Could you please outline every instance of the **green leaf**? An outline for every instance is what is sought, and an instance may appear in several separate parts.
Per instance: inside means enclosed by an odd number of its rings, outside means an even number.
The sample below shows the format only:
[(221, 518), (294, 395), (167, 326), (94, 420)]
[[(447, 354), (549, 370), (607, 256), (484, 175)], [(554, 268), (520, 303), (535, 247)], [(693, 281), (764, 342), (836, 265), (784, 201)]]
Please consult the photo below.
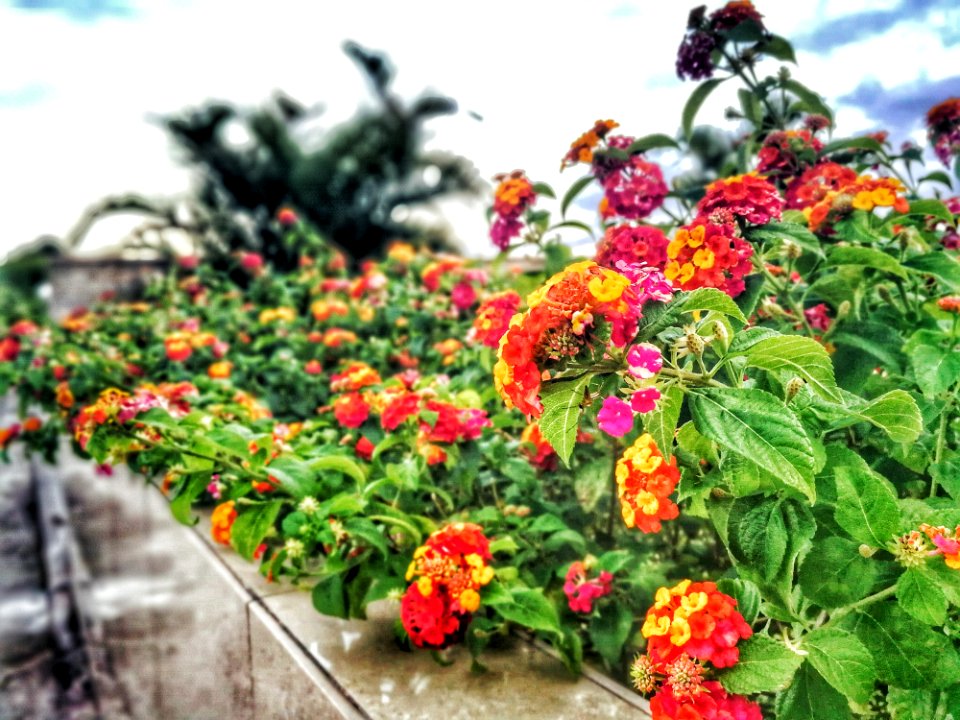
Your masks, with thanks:
[(674, 139), (664, 134), (652, 134), (636, 139), (627, 149), (627, 153), (632, 155), (642, 153), (653, 149), (666, 148), (680, 148)]
[(952, 182), (948, 173), (941, 171), (934, 171), (919, 178), (918, 184), (925, 182), (937, 182), (944, 185), (949, 189), (952, 189)]
[(831, 109), (823, 100), (820, 96), (796, 80), (790, 78), (782, 81), (782, 87), (797, 96), (804, 108), (810, 112), (822, 115), (833, 121), (833, 114)]
[(940, 689), (955, 683), (960, 675), (960, 659), (950, 639), (913, 618), (897, 605), (890, 603), (877, 603), (867, 609), (856, 611), (853, 627), (858, 637), (872, 654), (877, 670), (877, 679), (898, 687), (908, 689)]
[(231, 544), (240, 555), (249, 560), (253, 558), (254, 553), (269, 531), (273, 528), (279, 513), (283, 505), (283, 501), (278, 500), (256, 505), (239, 513), (231, 528)]
[(947, 605), (947, 598), (932, 575), (925, 573), (919, 568), (914, 567), (906, 570), (897, 581), (896, 590), (896, 595), (902, 609), (914, 618), (927, 625), (940, 626), (946, 621)]
[(556, 610), (540, 589), (519, 589), (511, 591), (512, 597), (512, 603), (497, 604), (494, 609), (506, 620), (516, 623), (524, 627), (537, 631), (559, 634), (561, 630)]
[(593, 377), (593, 373), (587, 373), (579, 377), (568, 380), (558, 380), (547, 382), (542, 385), (540, 395), (544, 410), (539, 422), (541, 434), (548, 441), (565, 465), (569, 466), (569, 459), (575, 446), (581, 408), (586, 388)]
[(753, 242), (761, 242), (766, 241), (778, 245), (784, 240), (790, 240), (804, 249), (823, 258), (824, 254), (819, 238), (805, 226), (798, 223), (781, 222), (783, 223), (770, 223), (748, 230), (747, 237)]
[(908, 690), (892, 687), (888, 689), (886, 700), (886, 708), (892, 720), (956, 720), (947, 716), (946, 718), (938, 717), (936, 713), (939, 693), (922, 690)]
[(849, 720), (852, 715), (846, 698), (838, 692), (808, 663), (804, 663), (791, 686), (776, 699), (776, 720)]
[(944, 221), (951, 225), (954, 225), (954, 216), (942, 201), (935, 199), (919, 199), (910, 203), (909, 211), (903, 215), (912, 215), (931, 216)]
[(199, 518), (192, 514), (192, 505), (210, 483), (210, 474), (201, 474), (189, 476), (183, 487), (177, 495), (170, 503), (170, 510), (177, 521), (185, 525), (191, 526), (196, 524)]
[(837, 503), (834, 515), (836, 521), (853, 539), (876, 548), (885, 546), (900, 530), (900, 515), (896, 494), (888, 481), (871, 471), (843, 465), (836, 468), (834, 474), (837, 490)]
[(588, 630), (590, 638), (594, 646), (609, 667), (617, 667), (622, 655), (634, 622), (633, 612), (622, 603), (610, 603), (605, 606), (599, 617), (594, 618), (590, 623)]
[(794, 500), (785, 498), (752, 496), (735, 500), (730, 510), (727, 525), (727, 533), (730, 551), (737, 563), (741, 575), (748, 570), (752, 580), (761, 585), (771, 586), (779, 580), (784, 581), (789, 585), (793, 575), (793, 566), (806, 541), (813, 537), (816, 526), (808, 509)]
[(953, 387), (960, 379), (960, 353), (933, 345), (921, 344), (913, 348), (909, 355), (912, 367), (918, 384), (925, 397), (932, 399)]
[(389, 557), (390, 551), (388, 540), (376, 524), (365, 518), (349, 518), (344, 523), (344, 528), (350, 537), (358, 539), (368, 546), (376, 550), (386, 559)]
[(589, 175), (575, 181), (564, 195), (561, 201), (560, 209), (561, 211), (561, 217), (565, 218), (567, 210), (571, 204), (576, 198), (594, 179), (593, 175)]
[(813, 339), (799, 336), (773, 336), (760, 341), (754, 345), (745, 353), (747, 365), (770, 371), (782, 371), (791, 376), (798, 376), (804, 379), (815, 393), (829, 400), (839, 401), (832, 363), (829, 355), (823, 346)]
[(551, 186), (543, 182), (537, 182), (533, 184), (533, 191), (539, 195), (540, 195), (554, 199), (556, 199), (556, 195)]
[(894, 257), (874, 248), (851, 246), (836, 246), (829, 252), (827, 266), (853, 265), (876, 269), (896, 276), (902, 279), (908, 279), (908, 272)]
[(593, 228), (584, 222), (573, 220), (566, 220), (553, 225), (549, 229), (549, 231), (565, 228), (567, 227), (581, 230), (587, 233), (592, 237), (594, 237), (594, 232)]
[(366, 473), (362, 466), (351, 458), (341, 455), (329, 455), (314, 459), (309, 462), (309, 467), (315, 471), (320, 472), (331, 470), (347, 475), (362, 487), (366, 481)]
[(872, 657), (867, 649), (854, 634), (843, 630), (831, 628), (820, 628), (802, 637), (802, 648), (808, 652), (808, 661), (833, 688), (860, 703), (866, 704), (873, 694), (876, 669)]
[(519, 549), (519, 546), (512, 536), (507, 535), (496, 538), (490, 542), (489, 550), (491, 554), (504, 553), (512, 555), (516, 553)]
[(753, 624), (759, 612), (761, 597), (760, 592), (756, 584), (748, 580), (729, 578), (723, 578), (717, 582), (718, 590), (734, 598), (737, 603), (737, 609), (748, 624)]
[(894, 442), (903, 443), (912, 443), (918, 438), (923, 429), (923, 420), (917, 403), (906, 391), (898, 389), (889, 392), (877, 398), (851, 414), (872, 424), (885, 432)]
[(684, 313), (690, 313), (696, 311), (715, 311), (734, 318), (742, 323), (746, 323), (747, 319), (732, 298), (725, 293), (715, 288), (699, 288), (681, 297), (680, 302), (680, 310)]
[(782, 37), (777, 35), (769, 35), (767, 38), (759, 43), (756, 48), (759, 52), (782, 61), (796, 64), (796, 59), (793, 47), (789, 41)]
[(675, 385), (670, 387), (663, 393), (654, 410), (642, 416), (644, 430), (651, 435), (661, 452), (667, 460), (671, 457), (674, 437), (683, 403), (684, 394), (681, 388)]
[(722, 685), (728, 692), (745, 695), (754, 693), (779, 691), (788, 685), (803, 661), (803, 657), (768, 635), (758, 633), (738, 645), (739, 653), (739, 660), (735, 666), (720, 674), (719, 678)]
[(481, 589), (482, 605), (493, 606), (513, 603), (513, 597), (498, 580), (493, 580)]
[(785, 488), (801, 493), (813, 504), (816, 496), (813, 474), (815, 460), (812, 445), (796, 415), (778, 399), (766, 392), (758, 389), (720, 388), (706, 388), (689, 391), (690, 410), (697, 430), (731, 452), (759, 465), (775, 475)]
[(343, 580), (340, 574), (332, 574), (322, 578), (317, 582), (312, 591), (312, 600), (314, 608), (322, 614), (335, 617), (348, 618), (347, 603)]
[(960, 263), (947, 253), (942, 251), (936, 251), (911, 258), (902, 263), (905, 267), (918, 273), (932, 275), (943, 282), (952, 290), (960, 290)]
[(682, 113), (682, 128), (684, 136), (689, 142), (691, 135), (695, 118), (702, 105), (707, 98), (722, 82), (729, 78), (713, 78), (705, 81), (696, 87), (690, 96), (686, 103)]
[(800, 587), (804, 595), (818, 605), (825, 608), (841, 607), (864, 598), (871, 590), (878, 574), (878, 562), (860, 556), (858, 544), (840, 537), (833, 536), (817, 540), (801, 564), (798, 578)]
[(755, 311), (764, 293), (765, 279), (761, 274), (756, 273), (745, 277), (745, 290), (735, 298), (735, 302), (745, 316), (749, 318)]
[(825, 145), (820, 152), (820, 156), (823, 157), (841, 150), (865, 150), (873, 152), (877, 154), (884, 154), (884, 149), (883, 144), (871, 137), (855, 137), (835, 140)]
[(273, 460), (266, 468), (267, 472), (278, 480), (281, 488), (295, 498), (302, 498), (309, 495), (316, 495), (318, 487), (315, 481), (315, 473), (307, 463), (294, 455), (281, 455)]

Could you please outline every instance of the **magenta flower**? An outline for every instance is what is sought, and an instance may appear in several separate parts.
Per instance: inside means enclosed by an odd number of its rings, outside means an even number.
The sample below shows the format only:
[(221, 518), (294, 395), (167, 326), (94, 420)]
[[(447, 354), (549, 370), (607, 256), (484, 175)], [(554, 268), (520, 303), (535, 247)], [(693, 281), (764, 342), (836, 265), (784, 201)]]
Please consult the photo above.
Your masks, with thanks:
[(826, 331), (830, 328), (832, 321), (828, 314), (829, 308), (825, 303), (820, 304), (804, 310), (804, 316), (812, 328), (817, 330)]
[(473, 287), (469, 282), (460, 282), (455, 285), (451, 292), (451, 300), (456, 307), (462, 310), (466, 310), (473, 306), (476, 301), (476, 292)]
[(653, 411), (656, 407), (656, 403), (661, 397), (660, 391), (655, 387), (648, 387), (636, 391), (631, 398), (630, 406), (636, 412), (643, 414)]
[(563, 588), (568, 600), (568, 605), (573, 612), (588, 613), (593, 612), (593, 601), (608, 594), (612, 591), (612, 574), (606, 571), (602, 571), (599, 577), (594, 579), (587, 579), (587, 571), (583, 562), (577, 561), (572, 563), (567, 573)]
[(604, 401), (602, 407), (597, 416), (599, 426), (602, 431), (614, 437), (622, 437), (632, 429), (634, 423), (633, 412), (628, 404), (622, 400), (613, 396), (608, 396)]
[(662, 369), (663, 359), (659, 348), (649, 343), (641, 343), (633, 346), (627, 354), (628, 371), (634, 376), (641, 379), (648, 379), (653, 377)]

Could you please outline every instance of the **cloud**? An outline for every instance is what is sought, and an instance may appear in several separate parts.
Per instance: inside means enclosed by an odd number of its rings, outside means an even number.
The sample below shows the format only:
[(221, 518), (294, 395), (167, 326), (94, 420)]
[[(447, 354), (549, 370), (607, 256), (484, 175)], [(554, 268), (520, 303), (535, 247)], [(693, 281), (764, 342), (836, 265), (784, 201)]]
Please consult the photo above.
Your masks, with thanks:
[(0, 108), (20, 108), (35, 105), (49, 99), (53, 93), (53, 88), (48, 84), (37, 82), (30, 82), (11, 89), (0, 89)]
[(950, 11), (954, 6), (954, 0), (901, 0), (897, 6), (889, 9), (877, 9), (854, 13), (831, 20), (805, 34), (797, 35), (793, 44), (798, 48), (818, 52), (826, 51), (841, 46), (859, 42), (872, 36), (887, 32), (902, 22), (923, 22), (935, 11), (940, 10)]
[(868, 80), (861, 83), (850, 93), (839, 98), (839, 102), (859, 108), (878, 125), (891, 131), (894, 137), (911, 135), (914, 131), (922, 127), (926, 110), (937, 103), (956, 93), (960, 83), (960, 74), (934, 81), (923, 79), (886, 89), (877, 80)]
[(128, 0), (10, 0), (10, 4), (13, 8), (26, 11), (49, 11), (62, 13), (72, 20), (80, 22), (94, 22), (102, 18), (109, 17), (131, 18), (137, 14)]

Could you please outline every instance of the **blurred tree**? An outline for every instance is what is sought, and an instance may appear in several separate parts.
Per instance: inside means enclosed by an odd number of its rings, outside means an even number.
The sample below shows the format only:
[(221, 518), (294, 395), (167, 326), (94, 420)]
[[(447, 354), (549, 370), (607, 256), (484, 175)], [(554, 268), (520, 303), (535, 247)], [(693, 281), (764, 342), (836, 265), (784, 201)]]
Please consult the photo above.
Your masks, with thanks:
[[(278, 267), (289, 267), (296, 262), (295, 249), (282, 246), (280, 229), (275, 219), (278, 210), (288, 204), (354, 260), (378, 253), (390, 239), (423, 237), (424, 230), (396, 219), (404, 215), (393, 210), (457, 192), (478, 192), (478, 181), (472, 165), (461, 157), (423, 151), (423, 123), (431, 118), (456, 112), (456, 103), (448, 98), (426, 94), (406, 105), (390, 89), (394, 72), (386, 58), (348, 41), (344, 49), (364, 73), (379, 104), (376, 110), (362, 113), (323, 136), (317, 146), (307, 149), (297, 137), (297, 126), (316, 114), (282, 93), (257, 110), (248, 113), (230, 104), (213, 102), (161, 120), (182, 153), (184, 161), (198, 170), (200, 182), (195, 198), (206, 229), (200, 236), (209, 254), (216, 256), (240, 250), (258, 250)], [(230, 138), (230, 123), (239, 123), (250, 139), (237, 143)], [(451, 247), (448, 237), (430, 237), (430, 244)]]

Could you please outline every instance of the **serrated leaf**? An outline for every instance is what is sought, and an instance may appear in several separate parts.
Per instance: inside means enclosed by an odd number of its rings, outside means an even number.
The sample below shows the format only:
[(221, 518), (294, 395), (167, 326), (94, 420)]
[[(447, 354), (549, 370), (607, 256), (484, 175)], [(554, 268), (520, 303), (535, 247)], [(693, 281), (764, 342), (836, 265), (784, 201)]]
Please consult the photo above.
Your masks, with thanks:
[(868, 610), (856, 611), (853, 627), (858, 637), (872, 654), (877, 670), (877, 679), (898, 687), (908, 689), (940, 689), (955, 683), (960, 674), (960, 659), (949, 638), (914, 619), (896, 604), (880, 603), (870, 606)]
[(695, 118), (702, 105), (709, 95), (723, 82), (729, 78), (713, 78), (705, 81), (696, 87), (687, 101), (682, 112), (681, 124), (684, 137), (689, 141), (692, 131)]
[(874, 547), (883, 547), (900, 531), (900, 514), (895, 492), (885, 479), (873, 472), (843, 465), (835, 469), (834, 474), (837, 490), (837, 503), (834, 515), (836, 521), (853, 539)]
[(920, 199), (910, 202), (909, 211), (903, 215), (912, 215), (931, 216), (944, 221), (952, 225), (954, 221), (954, 216), (942, 201), (935, 199)]
[(852, 716), (846, 698), (834, 689), (813, 667), (810, 663), (804, 663), (791, 686), (776, 699), (776, 720), (849, 720)]
[(565, 218), (567, 210), (571, 204), (576, 198), (594, 179), (593, 175), (589, 175), (575, 181), (563, 196), (560, 207), (561, 217)]
[(549, 442), (565, 465), (569, 466), (569, 460), (576, 442), (577, 431), (584, 393), (594, 374), (588, 373), (577, 378), (566, 380), (557, 380), (544, 383), (541, 388), (540, 397), (544, 410), (539, 422), (542, 437)]
[(960, 263), (954, 257), (943, 251), (937, 251), (910, 258), (902, 264), (909, 269), (921, 274), (927, 274), (932, 275), (942, 281), (952, 290), (960, 290)]
[(644, 430), (651, 435), (664, 457), (668, 460), (672, 454), (674, 436), (682, 407), (684, 394), (682, 389), (674, 385), (663, 392), (656, 408), (642, 416)]
[(840, 537), (827, 537), (816, 542), (804, 559), (799, 569), (799, 583), (804, 595), (821, 607), (828, 608), (840, 607), (861, 599), (869, 593), (877, 577), (878, 565), (876, 561), (860, 556), (858, 544)]
[(196, 524), (199, 519), (192, 514), (192, 505), (210, 483), (210, 474), (205, 474), (189, 476), (181, 490), (170, 503), (171, 512), (177, 521), (185, 525), (191, 526)]
[(720, 682), (728, 692), (739, 694), (749, 694), (761, 692), (774, 692), (782, 689), (788, 685), (803, 661), (803, 657), (768, 635), (756, 634), (738, 645), (739, 657), (737, 664), (719, 676)]
[(792, 499), (752, 496), (735, 500), (730, 508), (726, 530), (730, 552), (737, 562), (740, 574), (756, 582), (762, 589), (777, 586), (782, 593), (788, 591), (793, 575), (793, 567), (797, 557), (814, 534), (816, 525), (808, 509)]
[(780, 222), (782, 223), (770, 223), (748, 230), (747, 237), (753, 242), (769, 241), (775, 243), (780, 243), (784, 240), (790, 240), (806, 250), (812, 252), (820, 257), (825, 257), (819, 238), (805, 226), (798, 223)]
[(762, 340), (751, 347), (745, 354), (747, 365), (771, 371), (783, 371), (790, 375), (802, 377), (815, 393), (829, 400), (839, 400), (832, 362), (829, 355), (823, 346), (813, 339), (799, 336), (774, 336)]
[(908, 279), (908, 271), (894, 257), (874, 248), (851, 246), (839, 246), (833, 248), (828, 255), (827, 266), (853, 265), (876, 269), (896, 276), (902, 279)]
[(718, 590), (734, 598), (737, 604), (737, 610), (748, 624), (752, 624), (758, 615), (761, 601), (761, 594), (755, 583), (743, 579), (723, 578), (717, 582)]
[(302, 498), (309, 495), (315, 495), (317, 491), (316, 474), (309, 465), (296, 456), (290, 455), (281, 455), (273, 460), (266, 468), (268, 473), (279, 481), (281, 488), (295, 498)]
[(860, 703), (867, 703), (873, 693), (876, 672), (872, 657), (867, 649), (853, 633), (833, 628), (820, 628), (804, 636), (802, 640), (802, 649), (808, 652), (808, 661), (831, 686), (841, 693), (850, 697)]
[(932, 399), (953, 387), (960, 379), (960, 353), (953, 350), (931, 345), (922, 344), (913, 348), (909, 355), (917, 382), (925, 397)]
[(688, 396), (694, 423), (701, 434), (715, 441), (729, 451), (743, 456), (748, 460), (762, 466), (777, 477), (783, 487), (802, 494), (813, 504), (816, 498), (813, 471), (815, 461), (812, 445), (796, 415), (778, 399), (766, 392), (758, 389), (705, 388), (692, 390)]
[(619, 603), (612, 603), (604, 608), (602, 613), (591, 621), (588, 630), (591, 642), (609, 667), (616, 667), (620, 660), (634, 623), (633, 614), (629, 608)]
[(680, 312), (687, 313), (698, 311), (715, 311), (734, 318), (742, 323), (746, 323), (747, 319), (732, 298), (725, 293), (715, 288), (699, 288), (681, 297), (680, 302)]
[(906, 570), (897, 581), (896, 590), (896, 595), (902, 609), (914, 618), (927, 625), (938, 626), (943, 625), (946, 620), (947, 604), (947, 599), (944, 593), (931, 575), (925, 573), (919, 568), (914, 567)]
[(889, 392), (875, 399), (863, 407), (851, 412), (856, 416), (867, 421), (885, 432), (894, 442), (903, 443), (912, 443), (918, 438), (923, 429), (923, 420), (917, 403), (906, 391), (897, 389)]

